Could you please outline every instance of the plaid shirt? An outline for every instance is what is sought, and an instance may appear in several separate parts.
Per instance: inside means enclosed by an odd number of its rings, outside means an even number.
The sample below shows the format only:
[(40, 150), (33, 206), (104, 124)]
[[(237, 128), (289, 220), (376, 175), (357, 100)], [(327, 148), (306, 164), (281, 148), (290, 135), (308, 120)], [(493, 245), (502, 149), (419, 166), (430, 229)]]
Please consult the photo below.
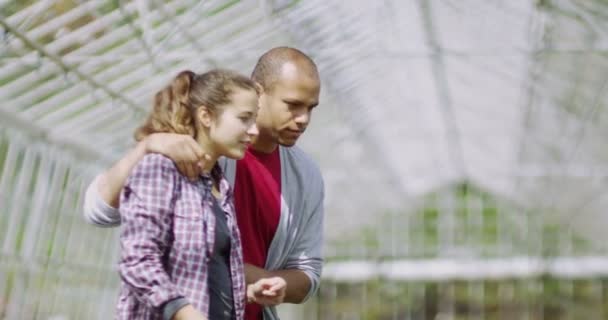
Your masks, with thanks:
[(121, 250), (119, 270), (122, 281), (116, 315), (117, 319), (162, 319), (162, 308), (165, 303), (179, 297), (183, 297), (198, 310), (207, 316), (209, 307), (208, 266), (214, 245), (215, 233), (215, 217), (213, 212), (211, 195), (212, 177), (220, 179), (221, 206), (226, 213), (231, 238), (230, 267), (235, 311), (237, 320), (243, 319), (245, 303), (245, 285), (243, 261), (240, 237), (235, 218), (232, 194), (229, 184), (224, 178), (220, 167), (216, 165), (210, 174), (193, 183), (180, 174), (171, 160), (161, 155), (151, 154), (144, 157), (133, 170), (127, 181), (120, 198), (120, 208), (122, 227), (120, 236)]

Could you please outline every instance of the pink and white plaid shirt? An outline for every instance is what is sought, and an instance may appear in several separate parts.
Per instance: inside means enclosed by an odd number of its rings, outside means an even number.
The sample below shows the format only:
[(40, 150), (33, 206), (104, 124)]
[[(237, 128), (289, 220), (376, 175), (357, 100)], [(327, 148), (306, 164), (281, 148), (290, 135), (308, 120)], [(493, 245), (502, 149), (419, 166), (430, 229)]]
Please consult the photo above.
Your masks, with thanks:
[(210, 175), (205, 176), (193, 183), (180, 174), (171, 159), (157, 154), (145, 155), (133, 170), (127, 181), (120, 198), (120, 210), (122, 227), (120, 236), (121, 250), (119, 270), (122, 281), (116, 315), (117, 319), (162, 319), (162, 307), (164, 303), (179, 297), (183, 297), (198, 310), (207, 316), (209, 307), (208, 266), (214, 245), (215, 233), (215, 217), (213, 212), (211, 191), (212, 181), (211, 176), (220, 178), (221, 207), (226, 212), (231, 241), (230, 266), (235, 311), (237, 320), (243, 319), (245, 303), (245, 280), (240, 236), (235, 218), (232, 194), (229, 184), (223, 177), (220, 167), (216, 165)]

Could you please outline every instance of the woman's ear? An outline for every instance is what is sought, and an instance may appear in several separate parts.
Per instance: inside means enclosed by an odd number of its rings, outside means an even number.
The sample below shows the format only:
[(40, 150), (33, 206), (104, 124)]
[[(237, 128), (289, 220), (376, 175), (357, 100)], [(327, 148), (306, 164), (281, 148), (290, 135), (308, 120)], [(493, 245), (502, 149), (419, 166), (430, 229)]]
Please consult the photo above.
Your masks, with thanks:
[(196, 112), (199, 121), (202, 126), (206, 128), (211, 128), (212, 116), (207, 107), (203, 106), (199, 106), (201, 107), (197, 108), (197, 114)]

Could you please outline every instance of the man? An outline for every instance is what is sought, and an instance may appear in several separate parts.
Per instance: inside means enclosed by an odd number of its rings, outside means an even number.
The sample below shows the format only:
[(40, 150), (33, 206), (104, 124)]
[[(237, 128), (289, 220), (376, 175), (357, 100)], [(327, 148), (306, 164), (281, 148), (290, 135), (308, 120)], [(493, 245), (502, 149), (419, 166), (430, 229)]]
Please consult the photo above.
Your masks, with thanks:
[[(238, 224), (242, 239), (247, 285), (261, 278), (281, 277), (286, 283), (285, 291), (272, 291), (273, 283), (248, 295), (252, 303), (247, 305), (245, 316), (247, 320), (279, 319), (273, 306), (282, 302), (301, 303), (310, 297), (318, 288), (322, 266), (321, 249), (322, 241), (324, 188), (320, 170), (306, 154), (295, 146), (297, 140), (306, 129), (310, 121), (312, 111), (318, 104), (320, 89), (320, 79), (315, 63), (306, 55), (295, 48), (279, 47), (270, 50), (260, 57), (251, 77), (261, 85), (260, 106), (256, 122), (260, 133), (241, 161), (223, 159), (222, 164), (226, 176), (233, 185)], [(156, 134), (141, 142), (114, 166), (96, 178), (88, 188), (85, 203), (85, 216), (90, 222), (102, 226), (115, 226), (120, 224), (120, 218), (117, 208), (121, 189), (130, 171), (145, 153), (161, 153), (174, 160), (181, 172), (193, 178), (197, 177), (205, 157), (192, 137), (169, 134)]]

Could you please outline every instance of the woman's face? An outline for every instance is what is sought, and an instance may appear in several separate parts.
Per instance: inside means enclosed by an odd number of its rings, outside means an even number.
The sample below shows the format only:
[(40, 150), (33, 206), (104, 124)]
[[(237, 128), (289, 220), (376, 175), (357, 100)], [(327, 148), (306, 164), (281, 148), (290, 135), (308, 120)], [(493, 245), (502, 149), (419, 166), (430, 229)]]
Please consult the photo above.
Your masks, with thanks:
[(254, 137), (258, 135), (258, 130), (256, 124), (256, 119), (258, 111), (258, 96), (254, 90), (248, 90), (239, 88), (235, 88), (231, 94), (229, 103), (218, 107), (221, 110), (219, 115), (212, 120), (209, 132), (209, 138), (214, 147), (216, 155), (237, 159), (241, 159), (244, 155), (247, 148)]

